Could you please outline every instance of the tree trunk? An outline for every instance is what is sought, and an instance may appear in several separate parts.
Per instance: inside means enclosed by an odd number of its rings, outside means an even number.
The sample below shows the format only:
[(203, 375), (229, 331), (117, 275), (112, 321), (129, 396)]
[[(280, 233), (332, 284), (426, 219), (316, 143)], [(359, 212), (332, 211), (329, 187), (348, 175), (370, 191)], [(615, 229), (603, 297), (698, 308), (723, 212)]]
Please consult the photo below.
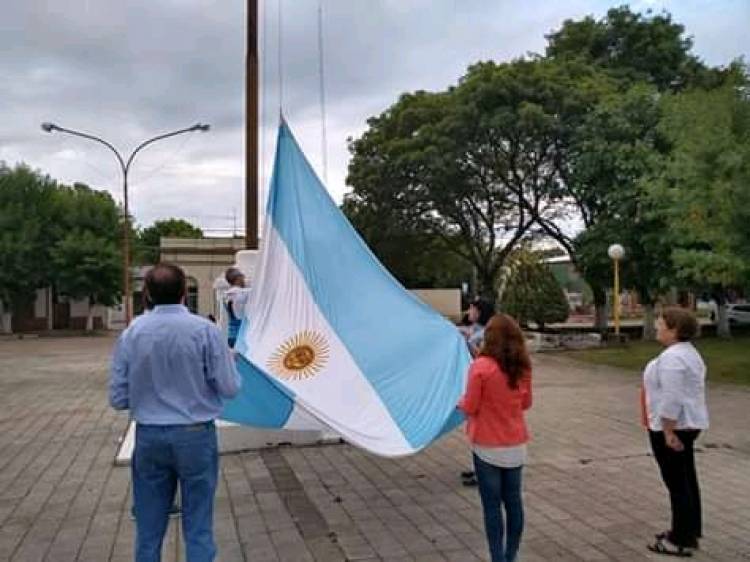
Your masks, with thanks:
[(603, 335), (607, 333), (609, 323), (607, 302), (606, 291), (598, 286), (592, 286), (592, 291), (594, 299), (595, 313), (595, 320), (594, 329), (598, 332)]
[(722, 286), (716, 286), (713, 291), (713, 297), (717, 305), (717, 315), (716, 324), (717, 336), (721, 338), (727, 338), (731, 337), (731, 330), (728, 317), (726, 305), (727, 304), (726, 291)]
[(478, 282), (477, 295), (486, 300), (495, 306), (497, 298), (496, 287), (495, 289), (496, 274), (496, 270), (488, 268), (477, 268), (477, 278)]
[(89, 302), (87, 314), (86, 325), (85, 329), (87, 333), (93, 331), (93, 315), (94, 305), (90, 302)]
[(0, 319), (0, 325), (2, 333), (7, 334), (12, 334), (12, 313), (7, 311), (3, 309)]
[(50, 286), (45, 290), (46, 296), (46, 301), (47, 323), (47, 330), (49, 331), (53, 330), (54, 326), (54, 313), (53, 290)]
[(642, 338), (645, 341), (651, 341), (655, 340), (656, 335), (654, 311), (654, 307), (653, 303), (644, 303), (643, 307), (644, 311)]
[(497, 288), (498, 309), (502, 310), (503, 295), (507, 286), (511, 273), (509, 268), (503, 267), (500, 271), (500, 279)]
[(728, 317), (726, 303), (722, 301), (722, 302), (718, 304), (718, 319), (716, 324), (717, 330), (717, 336), (723, 338), (731, 338), (731, 330)]

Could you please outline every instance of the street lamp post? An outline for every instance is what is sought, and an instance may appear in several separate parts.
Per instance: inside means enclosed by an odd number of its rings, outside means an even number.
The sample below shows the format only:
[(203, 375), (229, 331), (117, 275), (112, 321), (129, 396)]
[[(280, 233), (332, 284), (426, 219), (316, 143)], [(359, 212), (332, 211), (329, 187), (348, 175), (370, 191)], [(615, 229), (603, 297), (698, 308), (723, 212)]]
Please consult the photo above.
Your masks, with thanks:
[(190, 127), (155, 136), (144, 141), (135, 148), (126, 160), (122, 156), (118, 150), (110, 143), (96, 136), (86, 133), (62, 127), (50, 122), (45, 122), (41, 124), (42, 130), (49, 133), (56, 132), (66, 133), (72, 135), (95, 141), (105, 146), (115, 154), (122, 173), (123, 181), (123, 210), (124, 214), (123, 229), (123, 275), (125, 310), (125, 321), (128, 326), (132, 318), (132, 298), (130, 282), (130, 240), (128, 194), (128, 173), (137, 153), (147, 146), (157, 141), (185, 133), (197, 131), (205, 132), (209, 130), (210, 125), (198, 123)]
[(623, 257), (625, 252), (623, 246), (619, 244), (612, 244), (608, 249), (608, 255), (613, 260), (614, 266), (614, 287), (613, 296), (614, 312), (615, 334), (619, 339), (620, 331), (620, 294), (619, 271), (619, 262)]

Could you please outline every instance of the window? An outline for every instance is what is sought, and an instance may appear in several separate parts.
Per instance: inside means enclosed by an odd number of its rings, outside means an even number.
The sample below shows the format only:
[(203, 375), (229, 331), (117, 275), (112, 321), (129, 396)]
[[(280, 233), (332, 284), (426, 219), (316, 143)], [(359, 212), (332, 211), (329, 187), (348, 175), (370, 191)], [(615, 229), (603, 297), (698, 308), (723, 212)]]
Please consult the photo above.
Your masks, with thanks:
[(187, 277), (187, 288), (186, 301), (185, 303), (190, 312), (197, 314), (198, 312), (198, 284), (196, 280), (191, 277)]

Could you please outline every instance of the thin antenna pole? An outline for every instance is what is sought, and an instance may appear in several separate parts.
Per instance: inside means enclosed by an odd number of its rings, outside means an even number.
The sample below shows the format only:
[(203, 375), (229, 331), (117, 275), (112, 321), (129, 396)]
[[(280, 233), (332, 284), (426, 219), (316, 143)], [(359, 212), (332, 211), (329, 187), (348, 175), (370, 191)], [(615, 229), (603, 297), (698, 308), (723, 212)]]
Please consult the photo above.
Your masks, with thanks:
[(326, 117), (325, 81), (324, 66), (324, 52), (323, 29), (323, 13), (322, 0), (319, 0), (318, 7), (318, 34), (319, 68), (319, 76), (321, 123), (321, 145), (323, 174), (324, 184), (328, 182), (327, 128)]
[(267, 183), (266, 174), (266, 134), (265, 130), (267, 118), (268, 98), (268, 75), (267, 71), (268, 67), (268, 11), (266, 2), (261, 5), (262, 13), (262, 50), (261, 55), (260, 78), (262, 86), (262, 92), (259, 124), (260, 122), (260, 165), (261, 169), (259, 191), (259, 205), (265, 205), (266, 197), (266, 187)]
[(279, 114), (281, 119), (283, 105), (284, 107), (283, 76), (283, 0), (278, 0), (277, 4), (278, 6), (278, 46), (277, 50), (278, 58), (278, 77), (279, 99)]

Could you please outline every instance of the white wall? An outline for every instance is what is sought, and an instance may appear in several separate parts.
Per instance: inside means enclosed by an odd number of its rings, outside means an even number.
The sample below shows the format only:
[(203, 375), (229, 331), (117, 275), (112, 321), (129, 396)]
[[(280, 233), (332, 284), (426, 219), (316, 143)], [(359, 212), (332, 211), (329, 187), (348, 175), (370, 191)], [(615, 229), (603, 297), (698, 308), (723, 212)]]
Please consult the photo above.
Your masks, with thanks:
[(455, 322), (460, 321), (461, 315), (461, 293), (460, 289), (415, 289), (410, 291), (421, 300), (444, 316)]
[(43, 318), (48, 316), (47, 305), (47, 289), (37, 289), (36, 294), (34, 306), (34, 314), (35, 318)]
[[(89, 311), (88, 299), (82, 299), (80, 300), (70, 300), (70, 318), (87, 318)], [(106, 318), (106, 308), (100, 305), (95, 305), (93, 308), (93, 317), (98, 317), (102, 318), (103, 325)]]

